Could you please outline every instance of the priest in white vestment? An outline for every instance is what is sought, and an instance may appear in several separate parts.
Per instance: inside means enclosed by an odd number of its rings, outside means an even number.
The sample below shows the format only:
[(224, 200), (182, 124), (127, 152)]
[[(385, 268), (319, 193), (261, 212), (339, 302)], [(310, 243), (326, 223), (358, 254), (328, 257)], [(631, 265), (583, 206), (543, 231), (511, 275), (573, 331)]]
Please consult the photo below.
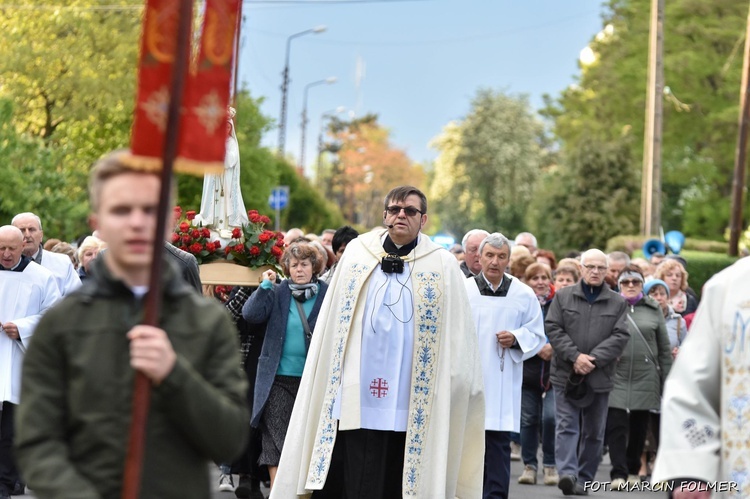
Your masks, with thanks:
[(710, 498), (713, 491), (715, 497), (750, 498), (750, 259), (742, 258), (735, 264), (716, 275), (704, 285), (701, 301), (690, 329), (690, 333), (682, 344), (665, 384), (661, 410), (660, 441), (652, 479), (655, 484), (665, 481), (673, 482), (673, 497)]
[(348, 244), (330, 284), (314, 333), (271, 496), (275, 498), (310, 497), (316, 498), (347, 497), (389, 499), (393, 497), (444, 498), (481, 498), (482, 481), (484, 401), (480, 363), (475, 333), (461, 273), (452, 255), (420, 232), (427, 219), (426, 197), (415, 187), (405, 186), (393, 189), (385, 199), (384, 224), (388, 230), (376, 230), (358, 237)]
[(523, 361), (536, 355), (546, 342), (542, 310), (533, 290), (519, 280), (505, 273), (511, 251), (508, 239), (500, 233), (492, 233), (479, 244), (479, 255), (482, 271), (477, 275), (464, 280), (476, 327), (482, 365), (485, 390), (485, 453), (483, 498), (508, 498), (510, 474), (510, 432), (520, 432), (520, 427), (523, 369)]
[(24, 236), (20, 229), (11, 225), (0, 227), (0, 401), (2, 405), (0, 412), (0, 497), (7, 497), (14, 489), (19, 477), (12, 451), (14, 428), (14, 417), (15, 407), (19, 402), (22, 363), (25, 351), (42, 314), (60, 298), (57, 284), (52, 274), (23, 254)]
[(42, 245), (43, 233), (41, 219), (33, 213), (27, 212), (15, 215), (12, 220), (12, 225), (20, 229), (24, 236), (24, 247), (23, 254), (50, 271), (54, 277), (61, 295), (65, 296), (80, 287), (82, 283), (68, 256), (44, 250)]

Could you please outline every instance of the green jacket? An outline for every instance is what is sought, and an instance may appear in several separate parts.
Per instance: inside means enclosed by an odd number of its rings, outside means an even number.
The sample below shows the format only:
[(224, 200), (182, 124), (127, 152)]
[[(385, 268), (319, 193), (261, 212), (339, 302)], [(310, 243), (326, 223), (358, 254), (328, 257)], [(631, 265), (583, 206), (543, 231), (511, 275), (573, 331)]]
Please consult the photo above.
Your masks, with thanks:
[[(609, 407), (630, 410), (659, 410), (661, 401), (661, 386), (672, 365), (671, 349), (663, 314), (658, 304), (649, 297), (644, 297), (632, 307), (628, 305), (628, 312), (644, 336), (642, 338), (631, 322), (627, 321), (630, 331), (630, 339), (618, 361), (614, 378), (614, 388), (609, 397)], [(643, 338), (647, 340), (653, 356), (647, 348)], [(653, 361), (657, 361), (661, 369), (660, 374)]]
[[(110, 273), (100, 257), (91, 278), (76, 292), (66, 297), (42, 318), (28, 349), (23, 367), (21, 403), (16, 414), (16, 457), (24, 478), (38, 499), (116, 499), (120, 497), (129, 428), (134, 371), (129, 365), (129, 341), (125, 334), (135, 325), (141, 323), (144, 303)], [(173, 370), (158, 387), (153, 387), (148, 418), (140, 499), (210, 498), (209, 461), (225, 462), (231, 460), (243, 451), (249, 431), (249, 416), (246, 398), (246, 379), (241, 371), (234, 326), (221, 306), (199, 296), (184, 283), (173, 266), (165, 259), (163, 300), (159, 327), (166, 331), (178, 357)]]

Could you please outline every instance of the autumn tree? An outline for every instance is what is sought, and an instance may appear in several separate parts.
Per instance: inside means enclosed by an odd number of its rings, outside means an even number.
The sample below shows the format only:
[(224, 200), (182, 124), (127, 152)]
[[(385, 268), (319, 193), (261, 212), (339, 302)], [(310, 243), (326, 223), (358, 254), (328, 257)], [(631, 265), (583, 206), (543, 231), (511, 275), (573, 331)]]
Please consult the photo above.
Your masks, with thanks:
[(383, 199), (392, 188), (401, 185), (413, 185), (423, 190), (425, 182), (424, 172), (420, 165), (413, 163), (403, 150), (397, 148), (390, 142), (390, 132), (379, 124), (376, 115), (368, 115), (362, 118), (346, 121), (334, 118), (329, 126), (330, 150), (335, 151), (336, 156), (331, 163), (330, 180), (330, 197), (338, 203), (348, 221), (367, 229), (382, 223)]

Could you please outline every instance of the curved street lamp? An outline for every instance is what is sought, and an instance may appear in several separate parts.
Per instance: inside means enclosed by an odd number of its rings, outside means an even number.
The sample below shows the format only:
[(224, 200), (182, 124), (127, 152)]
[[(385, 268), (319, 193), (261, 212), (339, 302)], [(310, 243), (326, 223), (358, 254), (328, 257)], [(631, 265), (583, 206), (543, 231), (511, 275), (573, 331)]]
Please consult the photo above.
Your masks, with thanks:
[(304, 176), (305, 156), (306, 128), (308, 120), (307, 117), (307, 109), (308, 93), (309, 89), (315, 86), (334, 83), (338, 80), (334, 75), (325, 79), (309, 83), (304, 88), (303, 106), (301, 128), (301, 147), (298, 167), (298, 171), (300, 175)]
[(284, 157), (286, 122), (287, 99), (289, 84), (289, 69), (291, 41), (296, 38), (309, 34), (317, 34), (326, 31), (326, 26), (321, 25), (291, 35), (287, 38), (286, 47), (285, 64), (281, 89), (282, 89), (282, 98), (279, 125), (278, 156)]

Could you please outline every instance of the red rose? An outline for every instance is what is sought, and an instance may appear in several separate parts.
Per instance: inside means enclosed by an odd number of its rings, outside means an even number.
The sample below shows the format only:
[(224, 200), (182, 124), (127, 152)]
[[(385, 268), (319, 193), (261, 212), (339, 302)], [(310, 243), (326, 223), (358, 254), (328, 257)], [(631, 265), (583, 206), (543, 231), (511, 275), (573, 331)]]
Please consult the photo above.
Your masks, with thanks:
[(181, 232), (188, 232), (190, 228), (190, 224), (187, 222), (182, 222), (181, 224), (180, 222), (179, 228)]
[(259, 235), (259, 242), (261, 243), (265, 243), (269, 241), (273, 235), (270, 231), (265, 231)]
[(232, 248), (234, 252), (239, 253), (244, 253), (245, 251), (245, 246), (242, 244), (237, 244)]
[(205, 249), (210, 253), (214, 251), (215, 249), (215, 248), (212, 242), (207, 242), (205, 245)]
[(180, 248), (178, 249), (182, 249), (181, 250), (186, 252), (188, 251), (188, 247), (184, 245), (182, 245), (178, 247)]
[(260, 255), (260, 248), (259, 248), (256, 246), (252, 246), (249, 251), (251, 256), (256, 256)]
[(268, 216), (262, 215), (264, 216), (260, 216), (260, 220), (259, 221), (264, 224), (270, 224), (271, 222), (270, 218)]
[(275, 247), (284, 247), (285, 244), (283, 238), (279, 238), (281, 239), (278, 239), (275, 245)]
[(180, 206), (176, 206), (172, 208), (174, 213), (178, 218), (181, 216), (182, 212), (182, 210)]
[(191, 221), (195, 218), (196, 214), (197, 213), (193, 210), (189, 210), (191, 211), (187, 211), (186, 216), (187, 219)]
[(194, 239), (199, 239), (201, 236), (201, 231), (197, 229), (193, 229), (190, 233), (191, 237)]
[(257, 213), (253, 213), (255, 214), (249, 215), (249, 219), (251, 223), (259, 223), (261, 218)]
[(234, 228), (232, 231), (232, 238), (237, 239), (238, 239), (241, 237), (242, 233), (240, 228)]
[(189, 247), (189, 251), (194, 254), (198, 254), (202, 251), (203, 247), (200, 243), (194, 243)]
[(279, 257), (281, 256), (283, 252), (280, 246), (276, 245), (271, 248), (271, 252), (274, 256)]
[(191, 240), (191, 237), (188, 235), (186, 234), (181, 237), (181, 240), (184, 245), (190, 244)]
[(248, 212), (248, 216), (250, 217), (258, 214), (258, 211), (256, 210), (249, 210)]
[(284, 237), (283, 233), (281, 232), (276, 232), (275, 236), (277, 240), (282, 241), (283, 241)]
[(226, 246), (224, 250), (225, 255), (227, 255), (231, 252), (232, 248), (233, 247), (227, 246)]
[(173, 231), (171, 238), (172, 245), (173, 244), (175, 244), (179, 242), (180, 240), (180, 235), (174, 232)]
[(207, 238), (209, 238), (211, 235), (210, 230), (207, 228), (203, 228), (202, 227), (201, 232), (202, 237)]

